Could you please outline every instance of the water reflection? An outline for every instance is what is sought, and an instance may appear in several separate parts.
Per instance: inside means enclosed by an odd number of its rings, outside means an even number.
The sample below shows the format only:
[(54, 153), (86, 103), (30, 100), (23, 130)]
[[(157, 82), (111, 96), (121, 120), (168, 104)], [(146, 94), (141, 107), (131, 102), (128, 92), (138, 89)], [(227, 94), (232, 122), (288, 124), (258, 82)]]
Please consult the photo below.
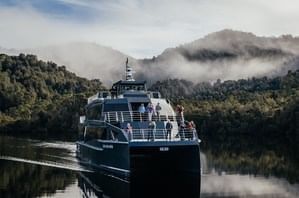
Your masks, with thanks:
[(205, 153), (201, 153), (202, 165), (202, 178), (201, 197), (242, 197), (249, 198), (254, 197), (259, 198), (263, 198), (267, 197), (276, 198), (286, 197), (287, 198), (294, 198), (299, 197), (299, 184), (291, 184), (285, 179), (280, 179), (276, 177), (270, 176), (247, 174), (241, 174), (235, 171), (227, 172), (230, 169), (225, 169), (213, 166), (215, 165), (210, 155), (208, 158)]
[[(132, 174), (130, 179), (119, 178), (109, 174), (103, 173), (91, 173), (89, 168), (80, 165), (75, 156), (75, 146), (73, 143), (61, 142), (45, 142), (4, 137), (0, 137), (0, 197), (76, 197), (145, 198), (147, 197), (164, 198), (168, 197), (173, 198), (179, 197), (194, 198), (200, 197), (204, 198), (211, 197), (256, 197), (260, 198), (269, 197), (273, 198), (280, 197), (294, 198), (299, 197), (298, 172), (298, 167), (296, 161), (293, 161), (286, 156), (282, 156), (271, 150), (264, 149), (262, 152), (254, 150), (253, 146), (250, 152), (258, 154), (252, 155), (248, 155), (248, 150), (234, 149), (219, 145), (207, 146), (201, 156), (201, 165), (202, 169), (201, 184), (199, 175), (190, 174), (188, 175), (179, 175), (174, 172), (163, 172), (159, 171), (146, 173), (136, 172)], [(52, 164), (60, 164), (56, 168)], [(34, 164), (30, 161), (39, 162)], [(13, 159), (15, 158), (20, 159), (19, 161)], [(84, 171), (74, 171), (79, 169)], [(3, 156), (8, 157), (4, 160)]]
[(129, 181), (121, 178), (115, 177), (112, 175), (107, 174), (103, 173), (80, 173), (77, 175), (78, 181), (78, 185), (81, 190), (82, 193), (82, 197), (87, 198), (107, 198), (105, 197), (121, 198), (119, 197), (128, 198), (129, 196)]
[(261, 176), (257, 176), (232, 174), (225, 174), (221, 175), (211, 174), (203, 175), (202, 180), (203, 181), (202, 186), (201, 197), (247, 197), (266, 198), (264, 197), (279, 198), (283, 197), (288, 198), (294, 198), (299, 197), (299, 186), (290, 184), (285, 180), (274, 178), (273, 177), (267, 178)]
[(64, 190), (68, 186), (73, 184), (75, 180), (75, 173), (61, 169), (46, 167), (48, 166), (41, 166), (22, 163), (18, 163), (10, 161), (5, 161), (1, 160), (0, 165), (0, 198), (13, 197), (35, 197), (45, 195), (51, 195), (55, 194), (57, 190)]
[(186, 197), (191, 198), (199, 198), (199, 181), (197, 176), (191, 175), (178, 175), (174, 173), (170, 174), (140, 173), (138, 175), (134, 175), (128, 180), (116, 177), (115, 176), (103, 173), (79, 173), (78, 176), (78, 183), (83, 195), (82, 197), (97, 197), (102, 198), (106, 197), (121, 198), (147, 198), (151, 197), (159, 198), (163, 198), (167, 197), (176, 198)]

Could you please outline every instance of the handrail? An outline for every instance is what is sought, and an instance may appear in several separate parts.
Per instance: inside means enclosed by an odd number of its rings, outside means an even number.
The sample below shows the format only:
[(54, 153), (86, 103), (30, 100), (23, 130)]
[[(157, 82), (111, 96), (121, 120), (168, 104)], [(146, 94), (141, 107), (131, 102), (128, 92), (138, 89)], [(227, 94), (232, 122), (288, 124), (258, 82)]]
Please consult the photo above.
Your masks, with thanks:
[(177, 141), (192, 140), (196, 140), (198, 139), (196, 130), (194, 129), (187, 129), (173, 130), (169, 133), (168, 134), (166, 129), (135, 129), (131, 130), (126, 130), (127, 133), (129, 138), (129, 141)]
[(173, 129), (169, 131), (168, 132), (166, 128), (158, 128), (160, 129), (155, 128), (151, 129), (152, 128), (131, 129), (131, 130), (121, 128), (114, 125), (106, 121), (92, 120), (93, 123), (101, 123), (106, 125), (112, 128), (117, 131), (122, 132), (126, 138), (128, 142), (139, 141), (177, 141), (194, 140), (198, 140), (197, 132), (195, 128), (185, 128)]
[(136, 121), (140, 122), (153, 120), (158, 121), (168, 121), (166, 120), (174, 121), (178, 121), (182, 120), (182, 116), (178, 116), (173, 113), (169, 115), (167, 114), (147, 113), (149, 112), (141, 113), (137, 111), (113, 111), (111, 112), (104, 112), (104, 117), (107, 122), (131, 122)]

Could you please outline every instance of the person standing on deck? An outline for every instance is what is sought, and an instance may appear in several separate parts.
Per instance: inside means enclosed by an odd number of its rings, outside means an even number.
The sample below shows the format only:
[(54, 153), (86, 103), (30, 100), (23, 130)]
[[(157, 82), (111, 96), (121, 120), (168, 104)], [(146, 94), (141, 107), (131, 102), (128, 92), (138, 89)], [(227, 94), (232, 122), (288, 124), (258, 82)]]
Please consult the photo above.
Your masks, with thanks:
[(193, 127), (194, 122), (193, 125), (191, 121), (189, 122), (187, 122), (186, 125), (185, 135), (187, 138), (192, 139), (193, 137), (194, 130)]
[(157, 117), (160, 122), (160, 113), (162, 109), (162, 107), (161, 107), (159, 102), (158, 102), (155, 108), (155, 109), (157, 116)]
[(150, 121), (149, 124), (148, 129), (149, 127), (148, 134), (148, 140), (154, 141), (154, 132), (156, 128), (156, 124), (155, 121)]
[(191, 120), (190, 123), (191, 125), (193, 138), (195, 138), (197, 132), (196, 131), (196, 126), (193, 120)]
[(180, 117), (180, 120), (184, 122), (184, 107), (181, 105), (177, 105), (177, 111)]
[(139, 106), (138, 111), (139, 112), (141, 121), (144, 120), (145, 115), (144, 117), (144, 115), (146, 111), (144, 104), (143, 103)]
[(170, 139), (169, 140), (171, 139), (171, 134), (173, 127), (173, 126), (169, 119), (168, 119), (165, 127), (166, 129), (166, 139)]
[(130, 141), (132, 139), (132, 135), (133, 131), (132, 127), (130, 123), (127, 123), (126, 131), (129, 139)]
[(152, 103), (150, 102), (148, 105), (146, 111), (147, 109), (149, 121), (152, 121), (152, 117), (154, 113), (154, 107)]
[(179, 135), (181, 140), (184, 140), (185, 138), (185, 134), (186, 126), (185, 122), (181, 120), (179, 124), (179, 131), (178, 135)]

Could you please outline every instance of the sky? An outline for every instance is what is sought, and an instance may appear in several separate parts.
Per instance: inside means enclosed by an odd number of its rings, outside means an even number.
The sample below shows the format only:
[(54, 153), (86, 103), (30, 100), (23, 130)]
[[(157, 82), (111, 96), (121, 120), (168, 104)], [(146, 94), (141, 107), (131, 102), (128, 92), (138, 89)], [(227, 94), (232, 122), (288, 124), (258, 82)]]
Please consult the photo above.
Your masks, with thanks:
[(70, 42), (90, 42), (111, 47), (136, 58), (149, 58), (157, 55), (167, 48), (177, 46), (203, 37), (212, 32), (228, 29), (250, 32), (260, 36), (277, 36), (285, 34), (299, 35), (299, 0), (293, 0), (0, 0), (0, 46), (6, 48), (33, 48), (51, 45), (57, 45)]

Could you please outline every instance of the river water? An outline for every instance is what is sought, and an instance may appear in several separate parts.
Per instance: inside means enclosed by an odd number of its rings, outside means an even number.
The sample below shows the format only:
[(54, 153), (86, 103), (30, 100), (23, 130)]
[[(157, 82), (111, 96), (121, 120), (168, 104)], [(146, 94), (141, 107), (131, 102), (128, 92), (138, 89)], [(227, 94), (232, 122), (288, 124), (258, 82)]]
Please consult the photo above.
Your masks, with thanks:
[[(231, 150), (222, 147), (219, 150), (207, 147), (201, 154), (201, 161), (202, 173), (200, 186), (193, 178), (177, 175), (169, 175), (166, 179), (158, 176), (146, 177), (140, 176), (139, 181), (135, 182), (120, 178), (104, 173), (95, 173), (92, 169), (82, 166), (75, 157), (75, 144), (71, 142), (43, 141), (10, 137), (0, 136), (0, 198), (13, 197), (70, 197), (74, 198), (79, 197), (122, 198), (141, 197), (167, 197), (171, 198), (180, 197), (184, 198), (201, 197), (229, 197), (260, 198), (265, 197), (278, 198), (282, 197), (293, 198), (299, 197), (299, 184), (298, 163), (288, 160), (287, 157), (278, 155), (271, 150), (266, 149), (257, 157), (251, 155), (246, 152)], [(173, 189), (173, 193), (169, 194), (162, 193), (164, 188), (165, 190)], [(145, 178), (152, 181), (142, 182)], [(174, 183), (175, 179), (182, 182)]]

